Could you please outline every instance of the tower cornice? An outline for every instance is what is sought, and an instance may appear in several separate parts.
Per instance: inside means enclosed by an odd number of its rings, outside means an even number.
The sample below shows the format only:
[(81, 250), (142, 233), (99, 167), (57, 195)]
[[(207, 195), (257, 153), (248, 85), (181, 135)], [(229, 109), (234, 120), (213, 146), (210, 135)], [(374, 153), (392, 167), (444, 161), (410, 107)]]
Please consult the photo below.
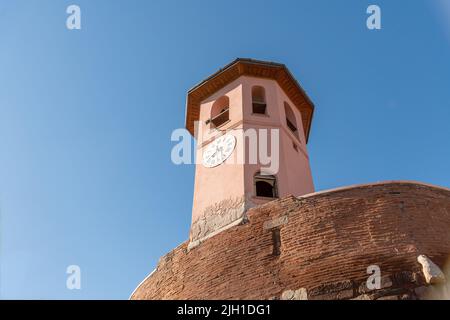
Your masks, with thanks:
[(199, 120), (200, 112), (200, 103), (222, 88), (242, 76), (246, 76), (269, 79), (275, 80), (301, 113), (306, 141), (308, 141), (314, 110), (314, 105), (303, 89), (284, 64), (243, 58), (238, 58), (201, 82), (188, 91), (186, 110), (186, 129), (194, 136), (194, 122)]

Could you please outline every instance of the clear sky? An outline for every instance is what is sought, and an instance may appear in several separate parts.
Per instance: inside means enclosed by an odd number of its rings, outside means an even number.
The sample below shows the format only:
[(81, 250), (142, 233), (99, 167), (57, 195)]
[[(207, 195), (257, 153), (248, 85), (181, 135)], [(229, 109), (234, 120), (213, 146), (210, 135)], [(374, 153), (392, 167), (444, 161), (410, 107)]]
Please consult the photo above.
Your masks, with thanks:
[[(172, 131), (184, 125), (186, 91), (191, 87), (238, 56), (285, 63), (313, 100), (316, 108), (308, 147), (315, 186), (319, 190), (354, 184), (397, 179), (415, 180), (450, 187), (450, 58), (450, 6), (446, 0), (393, 1), (383, 0), (236, 1), (58, 0), (23, 1), (0, 0), (0, 294), (2, 298), (77, 299), (107, 298), (127, 299), (138, 283), (156, 266), (158, 258), (188, 239), (194, 176), (194, 166), (175, 166), (170, 159)], [(382, 11), (382, 30), (370, 32), (366, 26), (368, 4), (378, 4)], [(82, 14), (82, 30), (66, 29), (66, 7), (71, 4), (80, 5)], [(66, 285), (66, 267), (80, 265), (82, 290), (67, 290)]]

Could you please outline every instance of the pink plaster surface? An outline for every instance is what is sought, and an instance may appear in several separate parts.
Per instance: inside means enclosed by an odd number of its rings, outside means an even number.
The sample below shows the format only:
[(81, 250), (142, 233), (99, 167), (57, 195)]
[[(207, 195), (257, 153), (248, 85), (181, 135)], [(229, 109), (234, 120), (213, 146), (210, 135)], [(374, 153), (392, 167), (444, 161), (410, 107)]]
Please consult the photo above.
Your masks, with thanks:
[[(310, 168), (303, 127), (300, 113), (284, 92), (274, 80), (242, 76), (223, 88), (201, 103), (200, 118), (204, 128), (203, 135), (197, 138), (197, 163), (196, 167), (192, 219), (193, 223), (199, 219), (207, 208), (227, 199), (245, 198), (255, 205), (264, 203), (273, 199), (255, 198), (253, 179), (255, 173), (260, 170), (261, 164), (222, 164), (214, 168), (205, 168), (201, 162), (203, 149), (215, 138), (223, 133), (208, 129), (211, 125), (205, 125), (205, 121), (209, 119), (212, 105), (219, 98), (226, 94), (230, 100), (230, 121), (218, 129), (223, 130), (233, 129), (231, 133), (239, 137), (245, 129), (279, 129), (280, 144), (279, 161), (279, 170), (277, 174), (278, 194), (280, 198), (290, 195), (299, 196), (315, 192)], [(257, 85), (264, 87), (266, 95), (267, 115), (258, 115), (252, 114), (252, 87)], [(295, 115), (300, 141), (287, 127), (285, 119), (284, 101), (290, 105)], [(242, 153), (244, 149), (241, 139), (237, 139), (237, 143), (232, 156), (235, 160), (238, 153)], [(293, 147), (293, 142), (299, 147), (297, 152)]]

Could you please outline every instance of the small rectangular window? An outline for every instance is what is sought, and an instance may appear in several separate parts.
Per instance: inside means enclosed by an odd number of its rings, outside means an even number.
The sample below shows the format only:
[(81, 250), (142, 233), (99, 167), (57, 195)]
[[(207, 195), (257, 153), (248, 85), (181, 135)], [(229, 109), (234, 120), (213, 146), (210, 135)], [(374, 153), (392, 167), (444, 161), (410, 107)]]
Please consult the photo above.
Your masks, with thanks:
[(257, 102), (253, 102), (253, 113), (256, 114), (266, 114), (266, 104), (264, 103)]
[(218, 127), (222, 125), (229, 120), (229, 108), (227, 108), (220, 112), (217, 116), (216, 116), (210, 120), (214, 127)]
[(265, 89), (261, 86), (254, 86), (252, 89), (252, 104), (253, 114), (266, 114), (266, 104)]
[(278, 196), (276, 180), (276, 177), (272, 175), (266, 175), (256, 174), (254, 178), (255, 188), (255, 194), (257, 197), (272, 198), (277, 198)]
[(280, 229), (278, 228), (274, 228), (276, 229), (272, 229), (272, 234), (273, 248), (272, 255), (277, 256), (279, 256), (281, 253), (281, 242)]
[(288, 119), (286, 119), (287, 125), (292, 132), (295, 133), (296, 133), (297, 129), (295, 125)]

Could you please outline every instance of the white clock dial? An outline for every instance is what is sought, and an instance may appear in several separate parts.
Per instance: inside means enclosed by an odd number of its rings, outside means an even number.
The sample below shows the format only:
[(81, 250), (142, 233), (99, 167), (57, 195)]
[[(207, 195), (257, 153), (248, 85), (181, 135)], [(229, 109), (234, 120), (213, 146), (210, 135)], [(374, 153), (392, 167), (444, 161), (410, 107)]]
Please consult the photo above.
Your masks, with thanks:
[(236, 138), (231, 134), (227, 134), (222, 136), (215, 140), (206, 147), (203, 153), (203, 158), (202, 162), (205, 167), (212, 168), (217, 166), (223, 163), (232, 153), (235, 147), (236, 143)]

